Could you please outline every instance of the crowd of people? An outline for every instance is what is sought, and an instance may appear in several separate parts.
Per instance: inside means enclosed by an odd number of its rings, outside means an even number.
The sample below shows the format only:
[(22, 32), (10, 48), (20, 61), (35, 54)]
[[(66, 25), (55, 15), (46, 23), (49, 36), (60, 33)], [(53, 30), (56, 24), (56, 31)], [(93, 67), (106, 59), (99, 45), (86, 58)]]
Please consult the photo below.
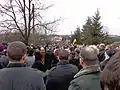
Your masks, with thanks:
[(79, 47), (75, 45), (66, 45), (60, 46), (59, 44), (51, 45), (46, 45), (45, 47), (33, 46), (34, 45), (26, 46), (23, 42), (17, 41), (13, 42), (8, 45), (6, 44), (4, 45), (0, 45), (0, 75), (0, 90), (119, 90), (120, 88), (120, 78), (119, 74), (120, 68), (120, 49), (119, 45), (106, 45), (102, 43), (103, 44), (95, 45), (88, 45)]

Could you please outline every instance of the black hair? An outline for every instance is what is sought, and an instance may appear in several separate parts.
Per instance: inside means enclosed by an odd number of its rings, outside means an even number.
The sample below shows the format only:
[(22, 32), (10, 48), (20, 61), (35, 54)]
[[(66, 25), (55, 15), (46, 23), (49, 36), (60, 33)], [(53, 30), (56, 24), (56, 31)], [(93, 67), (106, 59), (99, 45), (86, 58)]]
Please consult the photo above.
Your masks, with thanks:
[(30, 47), (27, 51), (28, 56), (33, 56), (34, 52), (34, 49), (30, 49)]

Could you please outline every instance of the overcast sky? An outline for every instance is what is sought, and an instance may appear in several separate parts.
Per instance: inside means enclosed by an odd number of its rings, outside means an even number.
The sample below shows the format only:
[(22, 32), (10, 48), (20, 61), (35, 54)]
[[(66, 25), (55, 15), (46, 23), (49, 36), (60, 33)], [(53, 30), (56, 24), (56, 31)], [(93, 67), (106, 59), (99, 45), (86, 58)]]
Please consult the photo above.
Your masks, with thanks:
[(62, 34), (69, 34), (72, 32), (70, 31), (76, 30), (74, 29), (78, 26), (77, 25), (81, 27), (81, 29), (83, 24), (84, 24), (87, 17), (88, 16), (92, 16), (96, 12), (97, 8), (99, 9), (101, 17), (101, 21), (103, 25), (109, 28), (110, 35), (111, 34), (115, 34), (120, 35), (120, 0), (46, 0), (47, 2), (52, 4), (53, 2), (54, 6), (47, 12), (47, 17), (48, 19), (52, 19), (53, 16), (58, 17), (66, 18), (65, 20), (61, 22), (58, 28), (59, 32), (57, 33)]
[[(59, 31), (58, 34), (71, 34), (71, 30), (73, 32), (77, 26), (80, 26), (82, 29), (82, 25), (84, 24), (87, 17), (88, 16), (92, 16), (96, 12), (97, 8), (99, 9), (101, 17), (101, 21), (103, 25), (109, 28), (110, 35), (111, 34), (113, 34), (120, 35), (120, 0), (45, 0), (46, 2), (46, 3), (50, 4), (54, 4), (54, 6), (45, 13), (46, 19), (51, 20), (53, 20), (55, 16), (57, 18), (61, 17), (66, 19), (62, 21), (61, 20), (60, 24), (57, 29)], [(1, 1), (2, 3), (2, 0)]]

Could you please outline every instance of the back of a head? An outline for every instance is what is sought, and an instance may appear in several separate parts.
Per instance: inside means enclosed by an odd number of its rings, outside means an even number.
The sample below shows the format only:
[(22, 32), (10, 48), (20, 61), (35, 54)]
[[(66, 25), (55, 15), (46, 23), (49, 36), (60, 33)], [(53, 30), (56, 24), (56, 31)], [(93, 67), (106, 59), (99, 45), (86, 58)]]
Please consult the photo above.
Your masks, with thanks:
[(54, 51), (54, 55), (57, 56), (59, 55), (59, 50), (61, 49), (55, 49)]
[(10, 43), (7, 49), (7, 52), (8, 56), (11, 60), (20, 61), (22, 57), (26, 54), (27, 50), (27, 47), (26, 46), (23, 42), (17, 41)]
[(95, 45), (90, 45), (89, 47), (93, 48), (97, 54), (99, 54), (99, 50), (97, 46)]
[(120, 73), (119, 75), (120, 71), (120, 52), (119, 52), (115, 54), (109, 61), (101, 74), (100, 78), (101, 86), (102, 90), (120, 90)]
[(68, 60), (69, 54), (69, 52), (63, 49), (61, 49), (60, 51), (59, 49), (59, 54), (58, 55), (60, 60)]
[(97, 54), (95, 49), (91, 47), (86, 47), (82, 49), (80, 55), (81, 59), (82, 57), (84, 61), (89, 62), (98, 62), (98, 59)]

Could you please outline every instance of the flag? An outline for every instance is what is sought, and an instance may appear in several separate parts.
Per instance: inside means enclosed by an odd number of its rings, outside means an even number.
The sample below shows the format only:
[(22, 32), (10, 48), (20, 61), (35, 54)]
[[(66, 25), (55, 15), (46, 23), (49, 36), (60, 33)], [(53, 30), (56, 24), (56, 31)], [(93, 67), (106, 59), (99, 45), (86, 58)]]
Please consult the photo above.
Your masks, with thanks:
[(76, 40), (77, 39), (74, 39), (73, 44), (75, 44)]

